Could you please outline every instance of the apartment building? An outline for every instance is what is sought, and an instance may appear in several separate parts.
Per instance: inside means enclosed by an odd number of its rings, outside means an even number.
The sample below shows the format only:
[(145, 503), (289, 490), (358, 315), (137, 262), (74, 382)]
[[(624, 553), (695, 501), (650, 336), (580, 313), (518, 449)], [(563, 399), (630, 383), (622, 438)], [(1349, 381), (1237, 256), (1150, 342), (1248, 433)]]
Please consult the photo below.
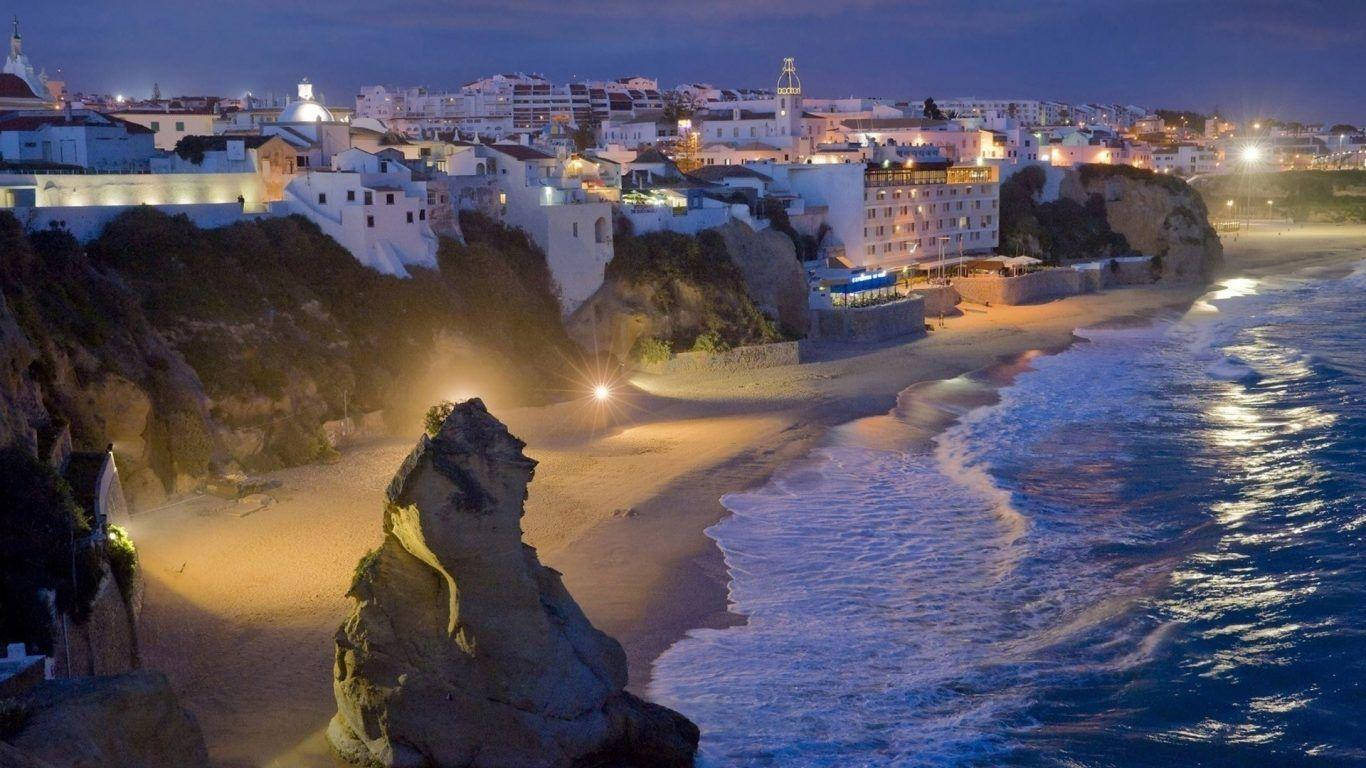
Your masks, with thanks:
[(556, 84), (542, 75), (519, 73), (496, 74), (466, 83), (457, 91), (432, 91), (422, 87), (397, 88), (375, 85), (362, 87), (356, 96), (356, 116), (376, 118), (391, 128), (412, 135), (455, 130), (500, 139), (517, 131), (536, 130), (557, 119), (566, 119), (577, 125), (617, 121), (664, 108), (664, 101), (655, 80), (639, 76), (625, 77), (614, 80)]
[(936, 164), (920, 162), (901, 166), (885, 161), (865, 166), (863, 197), (864, 216), (861, 254), (846, 252), (846, 256), (854, 265), (893, 268), (939, 259), (993, 251), (999, 243), (999, 169), (991, 165), (953, 166), (946, 162)]

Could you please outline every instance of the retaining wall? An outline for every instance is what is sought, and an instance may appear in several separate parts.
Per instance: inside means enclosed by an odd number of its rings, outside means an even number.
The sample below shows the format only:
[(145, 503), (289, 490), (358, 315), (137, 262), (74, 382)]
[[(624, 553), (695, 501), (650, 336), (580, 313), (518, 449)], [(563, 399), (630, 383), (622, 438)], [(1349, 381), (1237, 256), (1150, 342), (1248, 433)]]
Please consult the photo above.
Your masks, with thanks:
[(961, 299), (957, 290), (952, 285), (946, 286), (932, 286), (912, 287), (912, 295), (919, 295), (924, 301), (923, 313), (925, 317), (936, 317), (940, 315), (953, 315), (957, 314), (956, 306)]
[(852, 342), (877, 341), (924, 334), (925, 300), (919, 296), (913, 295), (906, 298), (876, 306), (856, 308), (828, 308), (812, 310), (809, 339), (820, 341), (839, 341)]
[(1050, 269), (1013, 277), (989, 276), (976, 276), (953, 278), (952, 283), (964, 301), (980, 304), (1015, 305), (1043, 302), (1083, 292), (1083, 281), (1080, 272), (1072, 269)]

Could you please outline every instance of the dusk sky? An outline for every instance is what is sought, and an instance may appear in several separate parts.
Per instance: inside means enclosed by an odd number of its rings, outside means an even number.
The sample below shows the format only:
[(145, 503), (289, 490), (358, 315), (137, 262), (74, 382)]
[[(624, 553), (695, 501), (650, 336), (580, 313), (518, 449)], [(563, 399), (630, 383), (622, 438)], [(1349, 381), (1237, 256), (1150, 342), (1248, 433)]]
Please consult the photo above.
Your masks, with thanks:
[(640, 74), (657, 77), (665, 88), (683, 81), (772, 88), (782, 55), (795, 56), (808, 96), (878, 95), (899, 98), (974, 96), (1122, 102), (1153, 106), (1246, 112), (1329, 121), (1366, 122), (1366, 3), (1361, 0), (1301, 0), (1297, 2), (1137, 0), (1050, 2), (811, 0), (766, 1), (698, 0), (684, 4), (612, 0), (601, 2), (472, 2), (335, 0), (329, 3), (252, 0), (217, 3), (123, 0), (117, 3), (24, 0), (2, 8), (19, 16), (26, 49), (35, 65), (63, 75), (70, 89), (148, 96), (155, 81), (164, 93), (284, 93), (303, 75), (311, 78), (330, 103), (353, 104), (355, 88), (365, 84), (427, 85), (441, 90), (498, 71), (539, 71), (558, 81)]

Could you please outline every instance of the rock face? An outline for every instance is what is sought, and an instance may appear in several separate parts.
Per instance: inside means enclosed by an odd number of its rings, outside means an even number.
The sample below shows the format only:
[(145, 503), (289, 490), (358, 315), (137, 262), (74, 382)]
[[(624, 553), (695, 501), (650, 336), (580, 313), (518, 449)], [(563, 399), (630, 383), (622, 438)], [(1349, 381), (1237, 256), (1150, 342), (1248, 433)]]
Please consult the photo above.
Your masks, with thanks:
[(738, 220), (716, 229), (723, 239), (731, 259), (741, 268), (750, 296), (764, 315), (775, 318), (790, 335), (806, 335), (809, 323), (809, 292), (805, 273), (795, 254), (795, 249), (789, 236), (772, 229), (757, 232)]
[(9, 742), (18, 752), (34, 759), (36, 765), (49, 764), (55, 768), (166, 768), (207, 768), (209, 762), (202, 734), (193, 716), (180, 707), (165, 677), (158, 673), (144, 672), (114, 676), (59, 679), (40, 684), (21, 699), (32, 709), (28, 722)]
[(1060, 195), (1084, 204), (1092, 195), (1100, 195), (1105, 203), (1106, 218), (1111, 228), (1125, 237), (1132, 248), (1147, 256), (1159, 257), (1161, 280), (1191, 282), (1208, 280), (1222, 261), (1223, 253), (1222, 244), (1208, 220), (1207, 212), (1201, 196), (1182, 180), (1126, 166), (1101, 166), (1089, 165), (1065, 175), (1060, 186)]
[(339, 709), (328, 728), (328, 739), (342, 757), (357, 764), (396, 767), (559, 767), (604, 765), (691, 766), (699, 734), (695, 726), (679, 714), (626, 693), (626, 659), (620, 644), (593, 627), (567, 592), (558, 573), (540, 564), (534, 550), (521, 542), (520, 519), (535, 463), (521, 452), (524, 446), (475, 399), (457, 406), (434, 438), (422, 437), (389, 486), (382, 547), (362, 560), (349, 593), (358, 605), (337, 633), (333, 688)]
[[(769, 239), (770, 233), (758, 235), (742, 226), (730, 229), (728, 242), (725, 228), (705, 230), (695, 236), (669, 232), (654, 232), (637, 236), (619, 235), (614, 242), (615, 254), (606, 271), (606, 281), (567, 321), (567, 331), (583, 348), (595, 352), (609, 352), (621, 359), (631, 359), (638, 340), (651, 339), (666, 342), (677, 353), (692, 349), (699, 334), (715, 332), (731, 347), (771, 342), (780, 339), (775, 323), (784, 311), (793, 324), (805, 328), (805, 321), (783, 283), (783, 253), (791, 267), (801, 272), (786, 236), (772, 232), (784, 242)], [(731, 244), (746, 249), (747, 255), (736, 256)], [(775, 285), (764, 284), (766, 276), (774, 279)]]

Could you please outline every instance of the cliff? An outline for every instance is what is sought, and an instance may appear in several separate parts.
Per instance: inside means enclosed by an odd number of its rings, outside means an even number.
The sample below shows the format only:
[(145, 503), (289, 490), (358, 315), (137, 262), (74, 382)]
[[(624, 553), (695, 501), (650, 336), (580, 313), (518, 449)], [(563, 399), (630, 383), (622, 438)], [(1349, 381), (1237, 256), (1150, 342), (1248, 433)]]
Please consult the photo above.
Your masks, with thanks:
[(1060, 189), (1061, 197), (1080, 203), (1102, 202), (1107, 225), (1115, 232), (1123, 236), (1132, 250), (1155, 259), (1162, 280), (1183, 282), (1206, 281), (1223, 261), (1222, 244), (1210, 223), (1205, 205), (1199, 194), (1182, 179), (1124, 165), (1083, 165), (1063, 178)]
[(19, 443), (36, 449), (40, 436), (69, 422), (76, 446), (92, 450), (112, 441), (128, 495), (143, 507), (190, 488), (211, 471), (260, 471), (312, 461), (330, 455), (339, 419), (382, 411), (392, 426), (415, 427), (428, 403), (462, 392), (494, 393), (507, 403), (549, 400), (577, 351), (565, 333), (544, 258), (525, 237), (473, 215), (464, 227), (467, 243), (442, 239), (437, 270), (417, 270), (408, 281), (373, 273), (303, 218), (266, 219), (208, 231), (151, 209), (136, 209), (121, 216), (84, 248), (63, 231), (26, 234), (12, 216), (0, 213), (0, 367), (0, 445)]
[(520, 519), (535, 463), (521, 452), (524, 446), (475, 399), (456, 406), (433, 437), (423, 436), (389, 486), (382, 546), (360, 562), (349, 593), (357, 606), (337, 633), (333, 684), (339, 711), (328, 727), (328, 739), (341, 756), (356, 764), (411, 767), (435, 765), (457, 767), (635, 765), (642, 767), (691, 766), (699, 731), (681, 715), (626, 693), (626, 658), (619, 644), (593, 627), (564, 588), (558, 573), (539, 564), (535, 551), (521, 541)]
[(695, 236), (662, 231), (639, 236), (617, 235), (613, 260), (607, 264), (604, 285), (567, 320), (570, 334), (585, 349), (606, 351), (622, 359), (639, 357), (643, 341), (667, 345), (673, 352), (691, 351), (704, 335), (713, 342), (731, 347), (779, 340), (784, 330), (790, 337), (804, 334), (807, 328), (805, 279), (790, 240), (777, 232), (756, 233), (738, 222), (720, 229), (704, 231)]

